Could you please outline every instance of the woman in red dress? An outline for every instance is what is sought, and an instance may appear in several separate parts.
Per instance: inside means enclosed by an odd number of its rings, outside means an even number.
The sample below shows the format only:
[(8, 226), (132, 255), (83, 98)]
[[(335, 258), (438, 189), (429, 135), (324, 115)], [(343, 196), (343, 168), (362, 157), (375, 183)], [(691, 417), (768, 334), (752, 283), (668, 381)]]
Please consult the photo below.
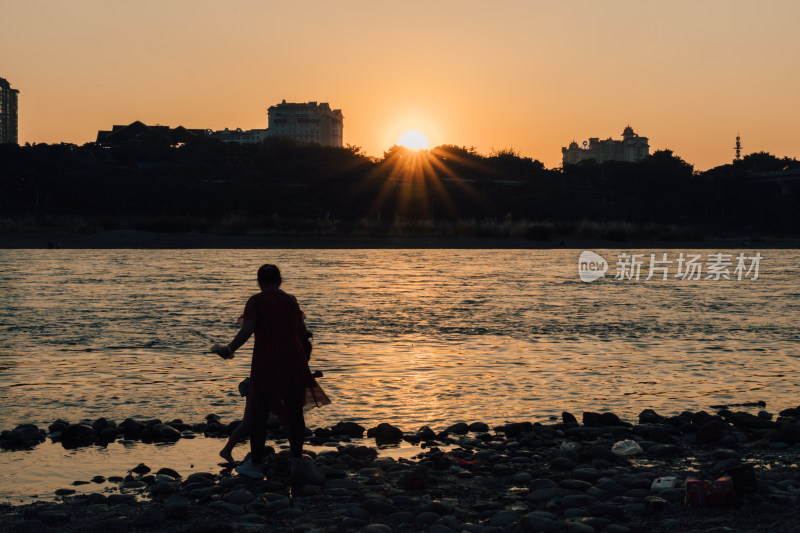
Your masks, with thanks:
[(255, 334), (249, 386), (243, 422), (251, 427), (250, 445), (251, 451), (250, 458), (235, 469), (242, 475), (259, 478), (263, 477), (262, 464), (266, 438), (266, 423), (271, 412), (277, 415), (289, 437), (290, 451), (293, 458), (293, 472), (303, 466), (301, 462), (305, 429), (304, 410), (331, 403), (314, 378), (308, 366), (309, 356), (303, 342), (308, 336), (303, 314), (294, 296), (280, 290), (281, 278), (280, 271), (275, 265), (265, 264), (258, 271), (257, 277), (261, 292), (250, 297), (245, 307), (241, 329), (228, 345), (215, 344), (211, 349), (225, 359), (232, 358), (236, 350)]

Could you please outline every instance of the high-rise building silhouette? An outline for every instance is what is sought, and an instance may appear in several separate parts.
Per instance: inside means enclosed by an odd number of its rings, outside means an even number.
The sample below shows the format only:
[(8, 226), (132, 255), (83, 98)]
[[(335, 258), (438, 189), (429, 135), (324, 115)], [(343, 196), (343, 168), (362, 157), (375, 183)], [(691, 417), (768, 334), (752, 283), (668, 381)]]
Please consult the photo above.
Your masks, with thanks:
[(0, 144), (10, 143), (13, 144), (18, 144), (18, 89), (12, 89), (8, 81), (4, 78), (0, 78)]

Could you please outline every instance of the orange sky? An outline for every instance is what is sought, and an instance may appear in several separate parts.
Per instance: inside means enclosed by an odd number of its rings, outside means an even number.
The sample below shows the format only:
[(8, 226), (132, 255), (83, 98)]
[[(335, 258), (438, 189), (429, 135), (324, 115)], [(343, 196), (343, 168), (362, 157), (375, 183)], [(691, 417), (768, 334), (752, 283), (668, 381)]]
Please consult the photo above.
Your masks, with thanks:
[(97, 130), (134, 121), (198, 128), (266, 128), (268, 107), (282, 101), (325, 101), (344, 111), (344, 141), (379, 157), (409, 127), (424, 131), (431, 143), (473, 146), (481, 153), (510, 148), (553, 167), (561, 164), (561, 146), (593, 136), (619, 138), (627, 123), (650, 140), (651, 150), (668, 148), (701, 170), (730, 161), (737, 132), (741, 134), (745, 153), (764, 150), (780, 156), (800, 157), (800, 31), (800, 3), (795, 0), (547, 1), (292, 1), (138, 0), (134, 3), (103, 0), (4, 0), (0, 15), (0, 75), (20, 91), (20, 142), (86, 142), (95, 140)]

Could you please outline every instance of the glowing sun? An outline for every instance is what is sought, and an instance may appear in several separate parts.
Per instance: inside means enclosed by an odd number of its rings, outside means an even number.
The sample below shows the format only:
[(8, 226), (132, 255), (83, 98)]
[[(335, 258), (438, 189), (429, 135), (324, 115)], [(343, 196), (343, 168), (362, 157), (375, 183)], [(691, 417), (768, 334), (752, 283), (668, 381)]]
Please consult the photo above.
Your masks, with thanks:
[(429, 142), (427, 136), (417, 129), (412, 129), (404, 132), (398, 140), (398, 144), (413, 149), (429, 149)]

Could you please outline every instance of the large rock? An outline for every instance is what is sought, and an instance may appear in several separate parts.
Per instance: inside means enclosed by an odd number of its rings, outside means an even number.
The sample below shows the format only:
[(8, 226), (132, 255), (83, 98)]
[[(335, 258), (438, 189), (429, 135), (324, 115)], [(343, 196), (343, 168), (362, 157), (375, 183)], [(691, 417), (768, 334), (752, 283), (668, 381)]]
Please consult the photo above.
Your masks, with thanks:
[(514, 437), (533, 431), (533, 423), (525, 421), (527, 422), (515, 422), (494, 427), (494, 430), (498, 433), (502, 433), (509, 437)]
[(74, 447), (88, 446), (97, 442), (98, 438), (93, 428), (87, 424), (71, 424), (61, 431), (61, 437), (62, 445), (67, 448)]
[(775, 440), (776, 440), (790, 444), (795, 444), (800, 442), (800, 425), (791, 423), (785, 425), (779, 430), (775, 433)]
[(132, 419), (128, 418), (123, 421), (120, 426), (124, 434), (125, 439), (135, 440), (139, 438), (143, 429), (143, 425), (136, 421)]
[(368, 435), (370, 437), (374, 437), (377, 445), (394, 444), (403, 440), (403, 431), (399, 428), (388, 423), (381, 423), (376, 427), (369, 430)]
[(38, 427), (32, 424), (24, 424), (18, 426), (13, 430), (9, 432), (3, 432), (3, 437), (8, 440), (10, 440), (10, 448), (32, 448), (45, 440), (44, 432), (39, 430)]
[(436, 438), (436, 434), (430, 427), (426, 425), (427, 426), (423, 426), (417, 431), (416, 436), (425, 441), (429, 440), (433, 440)]
[(341, 421), (331, 428), (331, 432), (335, 435), (346, 435), (353, 437), (362, 438), (365, 432), (365, 428), (357, 423), (351, 422), (347, 422)]
[(698, 442), (718, 442), (728, 430), (729, 428), (728, 424), (718, 417), (709, 417), (700, 424), (697, 431), (697, 438)]
[(314, 462), (303, 455), (303, 457), (292, 459), (292, 483), (297, 486), (300, 486), (308, 484), (313, 485), (324, 485), (326, 481), (326, 474)]
[(181, 434), (178, 430), (167, 424), (157, 424), (152, 427), (158, 440), (165, 441), (176, 441), (181, 438)]
[(665, 422), (665, 417), (657, 414), (654, 410), (650, 409), (644, 409), (639, 415), (639, 424), (656, 424)]
[(484, 433), (489, 431), (489, 427), (488, 424), (481, 422), (474, 422), (468, 425), (468, 431), (473, 432)]
[(459, 422), (452, 425), (444, 430), (448, 433), (462, 435), (466, 433), (469, 429), (469, 425), (464, 422)]

